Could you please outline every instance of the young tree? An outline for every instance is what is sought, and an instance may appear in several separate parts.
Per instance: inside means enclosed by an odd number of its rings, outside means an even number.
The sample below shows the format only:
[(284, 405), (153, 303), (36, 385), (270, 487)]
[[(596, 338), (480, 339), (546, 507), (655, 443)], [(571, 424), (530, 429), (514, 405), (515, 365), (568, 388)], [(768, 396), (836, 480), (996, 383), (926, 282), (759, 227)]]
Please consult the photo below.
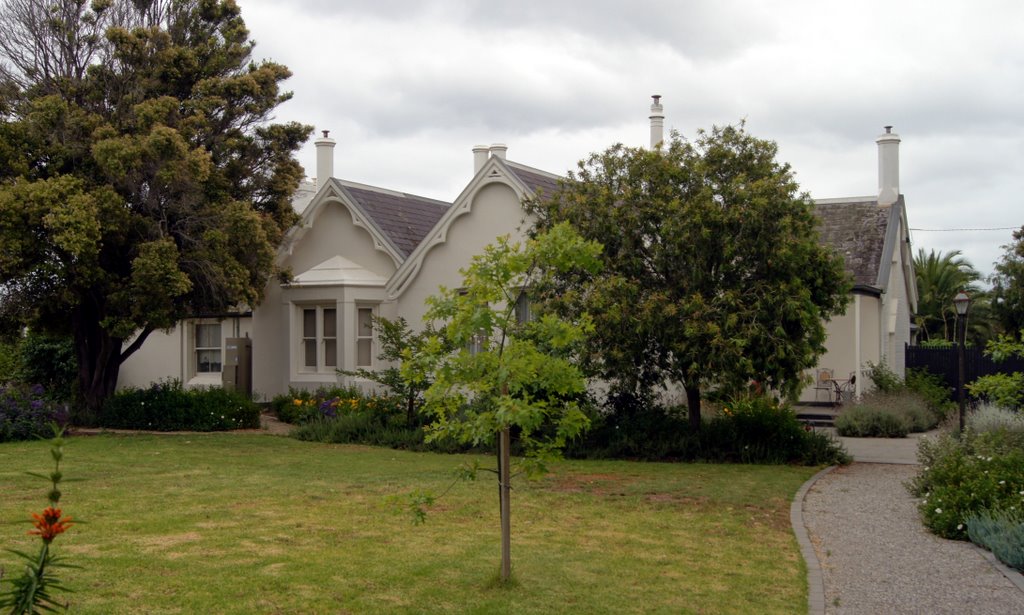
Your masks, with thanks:
[(431, 336), (418, 355), (407, 357), (402, 368), (408, 379), (421, 380), (428, 374), (435, 380), (425, 392), (425, 410), (432, 418), (427, 438), (451, 437), (460, 442), (478, 445), (499, 441), (498, 472), (502, 543), (501, 580), (508, 581), (511, 573), (510, 491), (511, 487), (510, 452), (513, 430), (524, 452), (539, 462), (559, 453), (567, 440), (579, 434), (588, 424), (588, 419), (573, 399), (585, 391), (586, 380), (573, 359), (591, 328), (590, 318), (584, 313), (569, 321), (548, 313), (534, 319), (517, 318), (517, 304), (521, 306), (533, 283), (556, 272), (596, 271), (601, 244), (583, 240), (565, 224), (557, 225), (523, 245), (502, 237), (462, 271), (463, 283), (460, 289), (441, 289), (440, 294), (429, 299), (425, 320), (443, 323), (443, 336)]
[(303, 173), (292, 155), (312, 131), (302, 124), (268, 124), (273, 108), (291, 96), (278, 88), (290, 74), (283, 65), (251, 61), (253, 48), (238, 7), (232, 0), (96, 0), (90, 8), (84, 0), (3, 0), (0, 22), (0, 165), (0, 314), (2, 320), (73, 337), (77, 352), (79, 385), (86, 405), (95, 412), (115, 388), (120, 365), (156, 330), (169, 328), (183, 317), (257, 304), (273, 271), (275, 251), (284, 230), (294, 221), (289, 199)]
[(653, 151), (617, 145), (582, 162), (550, 199), (531, 204), (541, 230), (566, 220), (584, 237), (604, 243), (603, 272), (597, 277), (561, 276), (551, 307), (566, 315), (585, 310), (594, 316), (595, 333), (589, 344), (589, 368), (611, 384), (612, 392), (647, 400), (654, 388), (668, 381), (681, 382), (686, 394), (691, 426), (699, 430), (702, 392), (708, 387), (739, 390), (752, 380), (790, 395), (800, 390), (803, 370), (813, 366), (824, 349), (824, 321), (844, 309), (848, 285), (841, 258), (819, 244), (811, 201), (799, 192), (789, 166), (776, 161), (777, 145), (748, 135), (742, 125), (712, 128), (690, 143), (674, 134), (664, 147)]
[(992, 293), (992, 311), (1005, 333), (1019, 340), (1024, 333), (1024, 226), (1014, 232), (1012, 242), (1004, 247), (1004, 253), (1000, 261), (995, 264), (995, 271), (990, 280), (993, 286)]
[[(338, 370), (343, 374), (366, 379), (388, 387), (392, 394), (405, 401), (407, 426), (413, 427), (418, 411), (423, 401), (423, 394), (433, 383), (426, 374), (420, 374), (415, 378), (409, 378), (400, 367), (406, 356), (413, 356), (419, 354), (427, 340), (434, 339), (446, 340), (443, 334), (435, 330), (431, 323), (427, 323), (423, 330), (413, 332), (404, 318), (393, 321), (386, 318), (373, 317), (373, 324), (381, 349), (378, 359), (388, 363), (389, 367), (376, 370), (361, 369), (355, 370)], [(452, 351), (450, 344), (444, 343), (441, 348), (442, 352)]]

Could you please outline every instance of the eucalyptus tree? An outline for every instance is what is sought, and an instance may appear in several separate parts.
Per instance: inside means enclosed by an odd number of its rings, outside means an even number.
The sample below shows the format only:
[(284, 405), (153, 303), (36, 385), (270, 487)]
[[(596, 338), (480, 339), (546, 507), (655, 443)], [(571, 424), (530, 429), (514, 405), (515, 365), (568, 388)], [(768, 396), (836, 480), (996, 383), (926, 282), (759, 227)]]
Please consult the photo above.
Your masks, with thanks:
[(539, 230), (566, 220), (584, 237), (604, 243), (602, 274), (595, 276), (561, 276), (550, 306), (563, 315), (584, 311), (593, 315), (596, 330), (589, 345), (588, 368), (611, 384), (613, 392), (647, 400), (665, 382), (678, 382), (685, 389), (691, 427), (699, 430), (702, 392), (708, 389), (739, 390), (753, 380), (788, 395), (801, 389), (803, 373), (824, 350), (825, 320), (845, 309), (848, 285), (841, 258), (819, 243), (812, 203), (799, 189), (789, 165), (778, 162), (776, 144), (750, 136), (740, 124), (701, 131), (692, 143), (674, 135), (661, 149), (645, 150), (616, 145), (581, 162), (552, 197), (532, 203)]
[(95, 411), (114, 390), (120, 365), (156, 330), (169, 328), (183, 317), (258, 303), (274, 270), (275, 249), (285, 229), (295, 220), (289, 200), (303, 173), (293, 155), (312, 130), (305, 125), (269, 123), (273, 110), (290, 96), (280, 86), (291, 74), (284, 65), (252, 59), (253, 46), (237, 5), (231, 0), (95, 0), (91, 6), (83, 0), (3, 0), (0, 12), (0, 237), (0, 311), (4, 320), (73, 336), (77, 353), (80, 389), (87, 406)]

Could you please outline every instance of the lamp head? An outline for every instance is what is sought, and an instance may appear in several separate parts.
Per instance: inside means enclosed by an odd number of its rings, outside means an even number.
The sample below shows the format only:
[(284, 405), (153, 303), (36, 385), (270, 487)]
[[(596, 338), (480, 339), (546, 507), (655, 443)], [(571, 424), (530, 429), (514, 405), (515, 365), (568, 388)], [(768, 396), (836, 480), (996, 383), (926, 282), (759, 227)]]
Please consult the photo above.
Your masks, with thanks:
[(965, 291), (960, 291), (953, 299), (953, 303), (957, 314), (961, 316), (965, 315), (968, 311), (971, 301), (969, 296)]

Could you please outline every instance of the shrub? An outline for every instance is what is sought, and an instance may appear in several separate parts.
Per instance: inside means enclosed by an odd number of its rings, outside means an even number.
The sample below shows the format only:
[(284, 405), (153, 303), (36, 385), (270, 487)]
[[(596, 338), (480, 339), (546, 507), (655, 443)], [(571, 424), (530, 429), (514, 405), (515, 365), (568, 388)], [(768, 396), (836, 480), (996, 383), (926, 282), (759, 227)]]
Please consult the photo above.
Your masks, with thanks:
[(365, 395), (356, 387), (322, 387), (312, 391), (290, 388), (288, 394), (276, 396), (271, 402), (271, 406), (279, 420), (291, 424), (301, 425), (314, 419), (325, 417), (329, 418), (345, 412), (365, 409), (372, 412), (382, 412), (389, 415), (396, 415), (402, 411), (402, 400), (394, 396)]
[(55, 401), (68, 402), (73, 398), (77, 381), (77, 359), (72, 338), (30, 333), (18, 342), (18, 378), (25, 382), (40, 383), (46, 390), (47, 396)]
[(980, 377), (967, 386), (972, 396), (989, 401), (994, 404), (1008, 409), (1019, 410), (1024, 408), (1024, 373), (1015, 372), (1011, 374), (997, 373)]
[(10, 383), (6, 385), (0, 385), (0, 442), (32, 439), (45, 436), (52, 433), (51, 425), (55, 423), (62, 427), (68, 423), (68, 414), (66, 408), (47, 398), (44, 387), (37, 385), (28, 385), (20, 383)]
[(906, 388), (922, 397), (930, 410), (934, 413), (940, 422), (952, 413), (957, 407), (951, 398), (950, 391), (945, 382), (940, 376), (931, 373), (925, 368), (907, 370), (905, 381)]
[(765, 396), (737, 398), (725, 406), (717, 417), (706, 416), (699, 433), (691, 432), (684, 409), (674, 408), (665, 409), (652, 403), (641, 408), (629, 403), (630, 414), (603, 412), (591, 416), (591, 428), (581, 440), (571, 443), (566, 452), (567, 456), (593, 458), (622, 458), (652, 460), (698, 460), (716, 462), (829, 464), (849, 462), (849, 457), (838, 442), (825, 433), (807, 431), (790, 409)]
[(845, 437), (875, 437), (898, 438), (906, 437), (910, 429), (908, 421), (894, 412), (875, 407), (865, 406), (855, 406), (844, 410), (836, 419), (834, 423), (838, 434)]
[(873, 363), (869, 361), (867, 364), (868, 368), (868, 376), (874, 385), (876, 390), (884, 392), (894, 392), (899, 390), (903, 387), (903, 383), (899, 376), (892, 371), (889, 367), (882, 362), (878, 363)]
[(989, 432), (974, 433), (968, 430), (961, 439), (948, 432), (936, 438), (923, 438), (919, 444), (918, 456), (923, 470), (909, 484), (910, 491), (921, 499), (919, 506), (925, 525), (933, 532), (946, 538), (965, 539), (967, 535), (967, 522), (970, 517), (983, 511), (996, 511), (1019, 512), (1024, 504), (1024, 449), (999, 435), (1000, 429)]
[[(989, 550), (1003, 563), (1020, 571), (1024, 572), (1024, 514), (1019, 513), (983, 511), (968, 517), (966, 524), (970, 541)], [(1024, 493), (1022, 493), (1022, 505), (1024, 505)]]
[(931, 411), (924, 399), (915, 393), (906, 389), (893, 392), (877, 391), (864, 396), (857, 404), (844, 410), (835, 421), (836, 430), (840, 435), (848, 437), (904, 437), (910, 432), (922, 432), (933, 428), (939, 423), (939, 416)]
[(184, 390), (179, 381), (171, 380), (154, 384), (145, 389), (130, 388), (117, 393), (106, 401), (100, 413), (98, 422), (101, 427), (165, 431), (218, 431), (259, 427), (259, 407), (242, 393), (216, 388)]
[(1024, 413), (1011, 410), (988, 403), (979, 404), (977, 409), (969, 413), (965, 420), (968, 428), (976, 433), (1003, 431), (1024, 434)]

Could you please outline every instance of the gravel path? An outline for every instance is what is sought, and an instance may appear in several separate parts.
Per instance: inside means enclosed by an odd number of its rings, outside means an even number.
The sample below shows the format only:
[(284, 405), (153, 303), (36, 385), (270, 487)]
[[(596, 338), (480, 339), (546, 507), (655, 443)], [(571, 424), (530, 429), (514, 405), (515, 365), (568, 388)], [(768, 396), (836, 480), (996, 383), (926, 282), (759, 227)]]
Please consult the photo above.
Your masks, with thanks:
[(967, 543), (941, 539), (927, 532), (919, 520), (915, 501), (903, 486), (918, 470), (914, 465), (855, 463), (822, 476), (809, 490), (803, 503), (803, 519), (823, 570), (825, 594), (825, 612), (829, 614), (984, 614), (1003, 615), (1024, 613), (1024, 592), (991, 564), (980, 550)]

